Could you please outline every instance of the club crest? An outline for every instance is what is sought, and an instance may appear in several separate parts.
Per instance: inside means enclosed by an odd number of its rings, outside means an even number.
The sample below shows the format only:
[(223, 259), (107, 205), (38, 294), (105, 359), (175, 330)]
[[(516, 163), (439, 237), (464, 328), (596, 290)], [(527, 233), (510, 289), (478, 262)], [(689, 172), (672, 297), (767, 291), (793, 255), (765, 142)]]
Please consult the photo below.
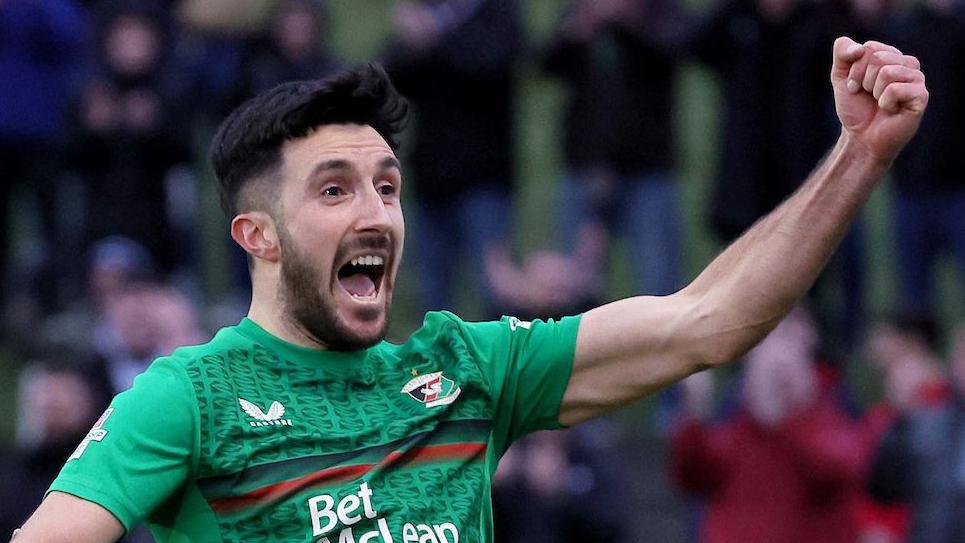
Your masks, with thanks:
[(442, 372), (435, 372), (418, 376), (412, 379), (402, 388), (401, 392), (408, 395), (415, 400), (424, 404), (427, 408), (451, 404), (461, 394), (461, 388), (457, 386), (453, 380), (443, 376)]

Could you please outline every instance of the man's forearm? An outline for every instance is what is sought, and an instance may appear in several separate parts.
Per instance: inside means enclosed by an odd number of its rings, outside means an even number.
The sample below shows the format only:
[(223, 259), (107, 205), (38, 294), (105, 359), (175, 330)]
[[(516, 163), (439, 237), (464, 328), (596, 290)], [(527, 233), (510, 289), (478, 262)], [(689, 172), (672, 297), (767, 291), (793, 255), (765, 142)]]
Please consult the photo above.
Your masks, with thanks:
[(707, 363), (722, 363), (741, 356), (775, 327), (813, 283), (847, 231), (851, 223), (888, 167), (851, 141), (847, 135), (842, 135), (830, 153), (795, 194), (750, 229), (715, 259), (683, 292), (698, 299), (706, 329), (701, 335), (707, 342)]

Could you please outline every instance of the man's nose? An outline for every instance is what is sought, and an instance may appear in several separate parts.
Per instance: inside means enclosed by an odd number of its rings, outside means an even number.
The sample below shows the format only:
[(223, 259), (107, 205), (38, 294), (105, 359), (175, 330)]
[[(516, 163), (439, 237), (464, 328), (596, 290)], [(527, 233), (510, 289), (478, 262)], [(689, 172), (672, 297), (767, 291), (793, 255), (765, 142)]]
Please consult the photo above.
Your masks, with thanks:
[(357, 224), (357, 229), (361, 231), (375, 231), (384, 232), (389, 230), (392, 225), (392, 220), (384, 200), (374, 187), (365, 191), (362, 198), (359, 199), (360, 210), (359, 217)]

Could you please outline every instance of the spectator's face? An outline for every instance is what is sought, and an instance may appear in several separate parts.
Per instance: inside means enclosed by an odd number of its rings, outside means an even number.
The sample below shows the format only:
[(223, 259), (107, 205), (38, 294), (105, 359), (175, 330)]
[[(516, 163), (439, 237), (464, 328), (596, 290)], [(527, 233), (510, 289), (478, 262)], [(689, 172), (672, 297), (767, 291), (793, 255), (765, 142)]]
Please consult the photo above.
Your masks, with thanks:
[(316, 17), (304, 7), (298, 6), (289, 9), (280, 15), (276, 27), (276, 37), (282, 50), (288, 55), (297, 58), (303, 57), (317, 50), (321, 44), (321, 36)]
[(798, 312), (793, 313), (758, 346), (748, 354), (745, 366), (744, 387), (744, 398), (746, 407), (757, 422), (767, 427), (775, 427), (792, 414), (807, 408), (813, 400), (816, 386), (813, 373), (813, 350), (817, 339), (815, 331), (806, 317)]
[(154, 311), (155, 294), (148, 288), (136, 288), (124, 292), (109, 302), (107, 309), (108, 318), (117, 333), (120, 340), (130, 354), (139, 358), (151, 357), (157, 353), (160, 340), (157, 333), (158, 328)]
[[(308, 136), (288, 143), (283, 147), (282, 190), (275, 212), (281, 256), (281, 280), (279, 298), (285, 305), (288, 318), (330, 348), (349, 350), (367, 347), (380, 341), (385, 335), (395, 279), (403, 248), (404, 224), (400, 200), (401, 176), (394, 152), (372, 127), (355, 125), (329, 125), (318, 128)], [(375, 262), (367, 265), (352, 264), (361, 256)]]
[(160, 339), (159, 346), (159, 352), (169, 352), (180, 346), (196, 344), (202, 342), (203, 336), (199, 327), (196, 312), (190, 301), (184, 296), (172, 289), (159, 289), (152, 297), (151, 306), (157, 335)]
[(137, 16), (121, 16), (116, 19), (111, 26), (105, 46), (109, 65), (118, 73), (128, 76), (136, 76), (146, 74), (154, 68), (160, 56), (160, 40), (157, 30), (150, 21)]
[(37, 403), (28, 407), (40, 413), (43, 433), (46, 441), (57, 442), (72, 439), (87, 430), (91, 424), (94, 413), (94, 396), (88, 383), (79, 375), (68, 372), (40, 372), (28, 385), (28, 401)]
[(121, 266), (95, 266), (90, 271), (88, 284), (91, 298), (100, 306), (103, 307), (122, 292), (127, 282), (128, 273)]

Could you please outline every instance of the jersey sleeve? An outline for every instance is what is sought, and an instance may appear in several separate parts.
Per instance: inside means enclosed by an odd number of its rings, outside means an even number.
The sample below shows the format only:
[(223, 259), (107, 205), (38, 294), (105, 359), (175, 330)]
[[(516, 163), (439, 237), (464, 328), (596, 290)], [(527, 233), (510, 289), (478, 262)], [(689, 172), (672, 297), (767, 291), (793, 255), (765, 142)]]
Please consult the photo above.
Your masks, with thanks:
[(163, 358), (154, 362), (147, 371), (135, 379), (133, 387), (115, 397), (108, 408), (68, 460), (48, 490), (67, 493), (98, 504), (113, 514), (127, 531), (144, 520), (168, 498), (182, 488), (195, 468), (198, 427), (198, 413), (193, 391), (183, 368), (171, 358)]
[(498, 321), (475, 323), (464, 322), (449, 313), (442, 314), (456, 321), (482, 373), (489, 382), (495, 410), (493, 423), (494, 443), (499, 456), (517, 439), (532, 431), (562, 428), (558, 418), (560, 406), (572, 372), (576, 340), (580, 317), (565, 317), (559, 321), (547, 320), (522, 321), (514, 317), (504, 317)]

